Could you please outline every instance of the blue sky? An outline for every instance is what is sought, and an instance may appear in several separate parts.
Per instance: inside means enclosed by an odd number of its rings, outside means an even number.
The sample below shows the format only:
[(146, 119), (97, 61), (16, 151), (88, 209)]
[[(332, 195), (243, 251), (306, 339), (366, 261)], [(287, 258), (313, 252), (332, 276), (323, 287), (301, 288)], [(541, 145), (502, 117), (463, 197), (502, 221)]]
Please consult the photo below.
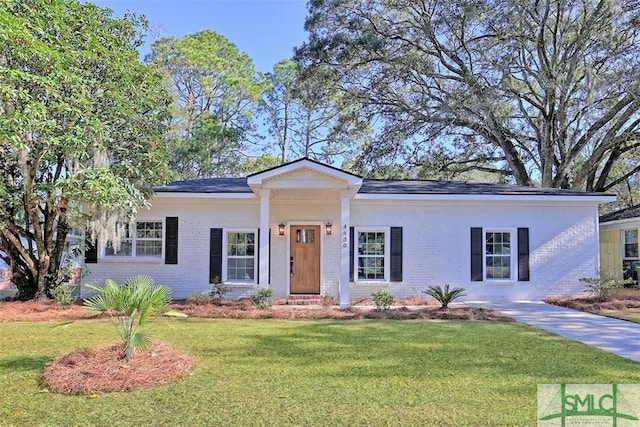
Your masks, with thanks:
[[(121, 17), (127, 10), (146, 16), (149, 21), (152, 35), (161, 36), (172, 35), (178, 37), (210, 29), (224, 36), (252, 58), (258, 71), (267, 72), (272, 70), (274, 64), (293, 55), (293, 48), (303, 43), (307, 37), (303, 28), (306, 15), (306, 0), (88, 0), (96, 5), (113, 9), (115, 17)], [(148, 53), (148, 46), (141, 54)], [(148, 37), (148, 44), (154, 39)]]

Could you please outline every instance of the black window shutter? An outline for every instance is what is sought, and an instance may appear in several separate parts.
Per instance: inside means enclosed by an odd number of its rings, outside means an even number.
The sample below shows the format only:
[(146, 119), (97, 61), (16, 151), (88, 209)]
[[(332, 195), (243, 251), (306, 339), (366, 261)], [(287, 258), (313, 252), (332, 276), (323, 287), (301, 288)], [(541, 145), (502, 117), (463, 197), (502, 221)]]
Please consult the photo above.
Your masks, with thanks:
[(403, 243), (402, 227), (391, 227), (390, 242), (391, 249), (390, 250), (390, 281), (399, 282), (403, 280), (402, 275), (402, 257), (403, 253), (402, 249)]
[(479, 227), (471, 227), (471, 281), (483, 281), (483, 229)]
[(178, 264), (178, 217), (166, 217), (165, 222), (165, 264)]
[(349, 232), (349, 279), (350, 281), (354, 281), (354, 247), (355, 249), (354, 240), (354, 227), (350, 227)]
[(270, 275), (271, 267), (271, 230), (269, 227), (269, 241), (268, 239), (269, 247), (269, 256), (268, 275), (268, 282), (271, 283), (271, 279)]
[(86, 246), (84, 255), (85, 259), (84, 262), (87, 263), (97, 263), (98, 261), (97, 257), (98, 259), (97, 253), (98, 255), (97, 246), (97, 241), (92, 243), (88, 237), (86, 240)]
[(211, 228), (210, 231), (210, 273), (209, 282), (214, 283), (216, 277), (220, 280), (222, 280), (222, 239), (223, 235), (222, 234), (223, 230), (220, 228)]
[(518, 281), (530, 281), (529, 260), (529, 228), (518, 228), (517, 232), (518, 244)]
[(260, 239), (261, 231), (259, 228), (258, 231), (256, 235), (256, 247), (254, 248), (254, 252), (255, 250), (257, 254), (257, 260), (256, 258), (257, 266), (257, 270), (256, 268), (257, 273), (257, 277), (255, 280), (257, 284), (260, 284)]

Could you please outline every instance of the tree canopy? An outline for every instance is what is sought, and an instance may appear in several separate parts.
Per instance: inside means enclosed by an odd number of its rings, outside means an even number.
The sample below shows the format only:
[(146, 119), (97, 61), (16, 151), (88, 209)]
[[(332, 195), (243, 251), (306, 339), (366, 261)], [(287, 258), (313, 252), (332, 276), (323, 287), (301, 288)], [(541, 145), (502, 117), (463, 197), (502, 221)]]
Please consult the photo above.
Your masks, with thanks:
[(174, 95), (174, 119), (168, 138), (171, 167), (184, 179), (212, 177), (233, 173), (245, 158), (248, 150), (247, 144), (252, 139), (255, 128), (253, 115), (266, 84), (256, 71), (252, 60), (246, 53), (240, 52), (236, 46), (222, 35), (210, 30), (205, 30), (179, 39), (172, 36), (160, 38), (152, 44), (152, 53), (146, 58), (146, 62), (158, 67), (165, 75), (165, 83)]
[(640, 171), (640, 164), (633, 160), (640, 144), (640, 8), (635, 0), (550, 0), (534, 2), (519, 0), (311, 0), (306, 26), (310, 38), (295, 54), (311, 75), (321, 73), (331, 79), (347, 97), (360, 105), (359, 120), (375, 124), (376, 138), (365, 147), (357, 162), (360, 168), (373, 170), (391, 163), (419, 167), (428, 162), (456, 171), (480, 170), (500, 174), (522, 185), (606, 191)]
[(71, 227), (86, 228), (92, 239), (99, 238), (101, 244), (111, 240), (117, 247), (119, 236), (117, 224), (129, 222), (151, 194), (151, 186), (164, 183), (168, 175), (167, 158), (162, 136), (168, 120), (169, 95), (163, 88), (161, 75), (140, 62), (137, 50), (146, 22), (140, 17), (128, 15), (122, 19), (113, 19), (109, 10), (75, 0), (5, 0), (0, 5), (0, 178), (0, 256), (10, 267), (21, 298), (44, 298), (48, 291), (65, 280), (65, 241)]

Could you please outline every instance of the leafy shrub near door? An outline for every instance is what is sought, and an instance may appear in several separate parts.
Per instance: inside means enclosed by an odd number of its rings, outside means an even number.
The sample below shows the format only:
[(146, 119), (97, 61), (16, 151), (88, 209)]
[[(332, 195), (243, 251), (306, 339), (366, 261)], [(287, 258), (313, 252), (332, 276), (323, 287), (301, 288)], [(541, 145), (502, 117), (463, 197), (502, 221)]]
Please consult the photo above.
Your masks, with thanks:
[(394, 302), (394, 298), (391, 293), (388, 289), (380, 289), (371, 294), (373, 298), (373, 301), (376, 307), (376, 310), (388, 310), (393, 303)]
[(440, 309), (447, 309), (449, 304), (450, 303), (459, 298), (466, 295), (464, 293), (465, 289), (457, 287), (450, 289), (450, 287), (447, 283), (442, 289), (440, 286), (430, 286), (427, 290), (422, 292), (432, 297), (438, 301), (441, 305)]
[(263, 309), (266, 308), (271, 307), (272, 303), (272, 299), (273, 291), (270, 289), (266, 289), (264, 288), (259, 290), (255, 295), (251, 297), (252, 302), (258, 307)]

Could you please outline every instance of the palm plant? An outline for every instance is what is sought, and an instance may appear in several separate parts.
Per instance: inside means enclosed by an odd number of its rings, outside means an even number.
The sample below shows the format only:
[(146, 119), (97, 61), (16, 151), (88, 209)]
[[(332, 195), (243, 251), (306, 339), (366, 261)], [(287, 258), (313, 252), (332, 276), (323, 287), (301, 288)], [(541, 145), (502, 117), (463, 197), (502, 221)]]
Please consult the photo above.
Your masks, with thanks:
[(442, 289), (440, 286), (430, 286), (427, 290), (422, 292), (436, 299), (441, 305), (440, 309), (447, 309), (449, 304), (456, 299), (466, 295), (464, 293), (465, 289), (456, 287), (455, 286), (452, 290), (447, 283)]
[(96, 313), (108, 313), (116, 323), (116, 328), (124, 346), (121, 358), (126, 359), (132, 358), (136, 350), (142, 350), (150, 344), (150, 340), (148, 336), (139, 330), (146, 323), (150, 316), (170, 304), (172, 300), (171, 291), (166, 285), (155, 285), (154, 279), (146, 275), (138, 275), (127, 279), (125, 283), (120, 285), (111, 279), (107, 279), (104, 287), (88, 285), (86, 286), (97, 293), (93, 296), (84, 301), (84, 305)]

